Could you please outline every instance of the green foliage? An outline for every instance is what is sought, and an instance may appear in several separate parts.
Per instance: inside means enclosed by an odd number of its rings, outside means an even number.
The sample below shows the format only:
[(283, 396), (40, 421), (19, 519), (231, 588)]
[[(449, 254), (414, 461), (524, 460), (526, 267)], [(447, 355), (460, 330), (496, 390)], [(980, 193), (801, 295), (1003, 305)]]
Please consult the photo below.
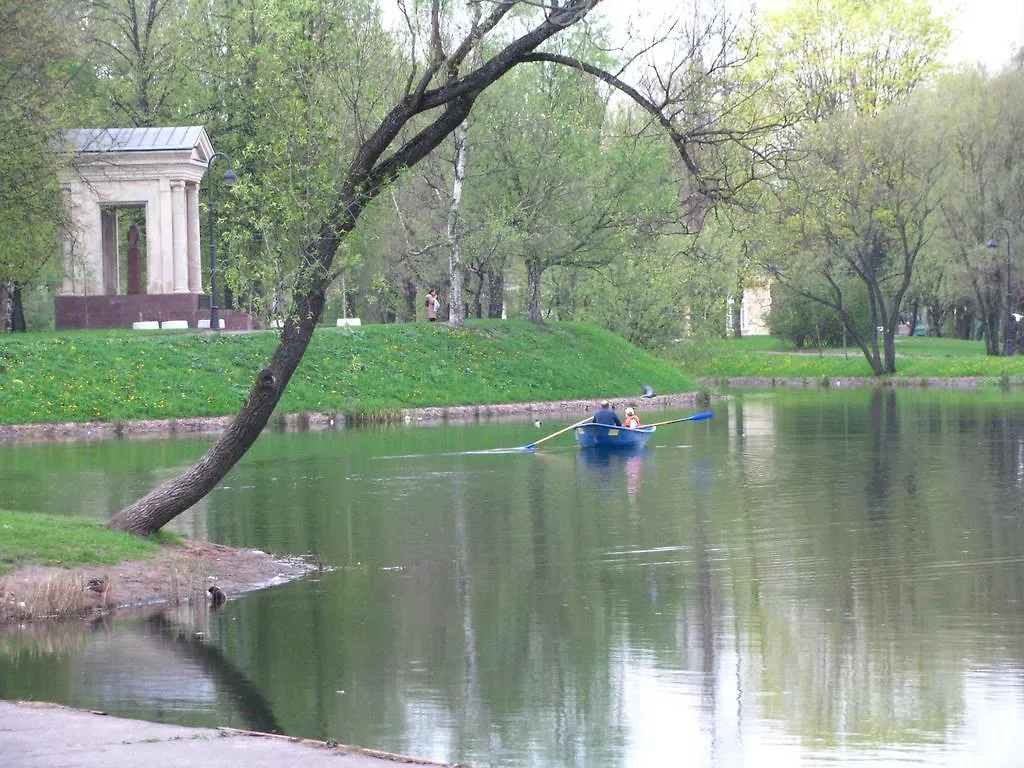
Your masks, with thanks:
[[(342, 412), (356, 416), (397, 411), (404, 407), (491, 404), (635, 394), (645, 382), (664, 392), (692, 391), (696, 385), (676, 369), (603, 330), (584, 324), (551, 324), (539, 327), (523, 321), (480, 321), (458, 330), (443, 324), (370, 325), (356, 328), (318, 330), (280, 405), (281, 412)], [(77, 332), (5, 338), (0, 346), (0, 423), (21, 423), (191, 417), (235, 414), (251, 388), (253, 371), (259, 371), (278, 340), (273, 333), (234, 334)]]
[(773, 88), (782, 102), (802, 111), (815, 120), (846, 109), (861, 113), (874, 113), (901, 99), (939, 70), (939, 59), (953, 38), (948, 21), (936, 13), (928, 0), (882, 0), (868, 3), (857, 0), (793, 0), (769, 16), (764, 43), (765, 59), (760, 65), (768, 65), (774, 79)]
[(110, 565), (129, 559), (137, 559), (155, 555), (160, 549), (161, 544), (170, 541), (163, 533), (147, 539), (108, 529), (98, 521), (55, 514), (17, 512), (0, 509), (0, 575), (26, 564), (73, 567), (79, 565), (101, 564)]
[[(60, 253), (62, 240), (60, 233), (62, 201), (56, 173), (61, 158), (55, 148), (55, 141), (61, 134), (66, 98), (67, 32), (59, 15), (46, 0), (0, 0), (0, 117), (0, 287), (8, 284), (29, 285), (40, 276), (53, 255)], [(1, 306), (0, 313), (6, 316), (7, 306)], [(0, 333), (5, 328), (0, 317)]]
[[(194, 36), (191, 56), (199, 65), (188, 67), (192, 85), (182, 100), (184, 110), (205, 124), (217, 149), (229, 154), (239, 179), (228, 194), (217, 190), (218, 254), (224, 280), (242, 306), (259, 316), (281, 316), (288, 310), (290, 286), (300, 265), (304, 249), (316, 241), (321, 228), (334, 212), (336, 197), (357, 146), (366, 138), (365, 131), (400, 95), (401, 78), (394, 75), (394, 40), (384, 32), (373, 3), (329, 0), (282, 0), (278, 2), (215, 0), (209, 3), (189, 4), (188, 13), (175, 21), (182, 35)], [(350, 266), (349, 253), (339, 253), (338, 266)]]
[[(771, 285), (771, 307), (768, 318), (768, 323), (773, 335), (791, 342), (799, 349), (805, 346), (816, 347), (831, 347), (842, 346), (845, 338), (842, 319), (834, 308), (800, 294), (780, 282)], [(870, 319), (864, 288), (854, 281), (848, 280), (848, 285), (844, 293), (844, 307), (852, 314), (855, 327), (864, 328), (868, 326)], [(814, 293), (824, 293), (823, 288), (813, 286), (822, 282), (811, 276), (801, 283), (801, 287)]]

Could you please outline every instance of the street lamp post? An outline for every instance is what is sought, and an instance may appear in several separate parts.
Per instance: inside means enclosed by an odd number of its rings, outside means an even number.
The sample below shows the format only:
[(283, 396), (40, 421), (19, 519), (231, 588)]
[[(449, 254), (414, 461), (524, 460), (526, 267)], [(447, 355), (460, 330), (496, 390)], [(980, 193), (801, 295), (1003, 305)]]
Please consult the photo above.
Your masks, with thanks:
[(997, 235), (1001, 232), (1006, 240), (1006, 304), (1004, 322), (1004, 356), (1013, 356), (1012, 316), (1011, 271), (1011, 250), (1010, 235), (1007, 229), (1003, 227), (997, 227), (993, 232), (987, 246), (993, 249), (998, 246)]
[[(209, 236), (211, 305), (210, 310), (210, 328), (219, 331), (220, 327), (219, 309), (217, 305), (216, 294), (216, 257), (214, 189), (216, 185), (212, 176), (208, 173), (208, 214)], [(211, 156), (207, 164), (207, 171), (209, 172), (216, 158), (224, 158), (229, 165), (221, 180), (226, 186), (230, 186), (237, 180), (237, 176), (230, 166), (231, 160), (226, 153), (217, 151)]]

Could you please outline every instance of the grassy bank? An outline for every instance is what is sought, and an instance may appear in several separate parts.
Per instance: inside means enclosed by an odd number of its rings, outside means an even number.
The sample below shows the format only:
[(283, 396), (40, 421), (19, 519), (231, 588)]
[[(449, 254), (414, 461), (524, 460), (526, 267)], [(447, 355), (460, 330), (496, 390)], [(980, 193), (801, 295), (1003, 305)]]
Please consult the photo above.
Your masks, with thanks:
[[(401, 324), (318, 330), (278, 409), (281, 413), (332, 412), (365, 416), (411, 407), (492, 404), (639, 394), (642, 383), (662, 392), (693, 391), (697, 386), (675, 366), (638, 350), (611, 333), (584, 324), (549, 324), (537, 326), (524, 321), (482, 321), (456, 330), (444, 324)], [(133, 420), (228, 415), (236, 413), (277, 342), (277, 333), (219, 334), (189, 332), (81, 331), (73, 332), (0, 336), (0, 423), (10, 424)]]
[[(812, 350), (797, 350), (793, 345), (772, 337), (753, 336), (740, 339), (689, 341), (678, 344), (669, 353), (670, 358), (689, 374), (695, 377), (729, 378), (733, 377), (808, 378), (872, 377), (872, 371), (859, 348)], [(1024, 377), (1024, 357), (990, 357), (985, 354), (984, 342), (925, 337), (898, 337), (896, 341), (897, 365), (896, 378)]]
[(97, 521), (65, 516), (0, 510), (0, 576), (23, 565), (40, 565), (70, 567), (89, 564), (114, 564), (130, 559), (137, 559), (155, 555), (159, 550), (163, 539), (146, 539), (124, 533), (109, 530)]

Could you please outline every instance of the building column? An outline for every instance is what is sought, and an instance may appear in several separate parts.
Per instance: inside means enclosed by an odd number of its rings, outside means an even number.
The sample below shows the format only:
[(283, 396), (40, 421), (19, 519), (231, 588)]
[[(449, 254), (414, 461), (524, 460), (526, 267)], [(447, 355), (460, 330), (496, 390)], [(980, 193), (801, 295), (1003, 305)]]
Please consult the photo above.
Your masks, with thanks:
[(119, 239), (117, 210), (113, 208), (100, 208), (101, 222), (101, 271), (98, 279), (103, 295), (117, 295), (119, 291)]
[(176, 293), (188, 292), (188, 238), (186, 205), (185, 182), (180, 180), (171, 181), (172, 225), (172, 290)]
[(77, 219), (75, 215), (75, 204), (72, 189), (68, 186), (63, 189), (64, 209), (72, 213), (69, 225), (65, 230), (63, 241), (62, 264), (62, 276), (61, 295), (75, 295), (76, 273), (76, 242), (75, 235)]
[(160, 177), (159, 187), (160, 227), (159, 231), (160, 247), (160, 281), (157, 290), (152, 293), (165, 294), (174, 293), (174, 244), (173, 213), (174, 209), (172, 192), (170, 179)]
[(145, 208), (146, 214), (146, 272), (147, 284), (146, 293), (149, 295), (162, 293), (163, 258), (162, 253), (162, 232), (163, 222), (161, 201), (158, 191), (156, 196), (148, 197)]
[(195, 182), (188, 182), (185, 189), (186, 197), (187, 229), (187, 238), (188, 290), (193, 293), (202, 293), (200, 228), (199, 207), (199, 185)]
[(80, 226), (79, 231), (81, 236), (78, 242), (78, 260), (82, 267), (80, 274), (82, 279), (79, 289), (83, 295), (98, 295), (103, 293), (102, 215), (98, 200), (90, 195), (90, 199), (81, 206), (80, 211), (84, 214), (79, 221)]

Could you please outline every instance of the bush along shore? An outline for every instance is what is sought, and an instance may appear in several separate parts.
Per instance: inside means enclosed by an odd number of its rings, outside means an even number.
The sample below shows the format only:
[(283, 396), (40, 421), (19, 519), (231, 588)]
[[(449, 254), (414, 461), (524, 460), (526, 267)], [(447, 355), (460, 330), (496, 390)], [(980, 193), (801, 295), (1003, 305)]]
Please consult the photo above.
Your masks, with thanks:
[[(318, 331), (278, 407), (279, 425), (402, 420), (416, 418), (470, 418), (499, 415), (504, 407), (523, 410), (522, 403), (592, 402), (596, 398), (638, 396), (644, 383), (663, 393), (695, 392), (698, 385), (675, 365), (633, 347), (618, 336), (589, 325), (576, 323), (536, 325), (523, 321), (479, 321), (458, 329), (442, 324), (374, 325)], [(278, 338), (272, 331), (240, 334), (183, 332), (83, 331), (0, 337), (0, 426), (47, 425), (99, 425), (100, 432), (161, 431), (145, 424), (172, 424), (179, 431), (218, 430), (239, 410), (255, 376), (269, 358)]]

